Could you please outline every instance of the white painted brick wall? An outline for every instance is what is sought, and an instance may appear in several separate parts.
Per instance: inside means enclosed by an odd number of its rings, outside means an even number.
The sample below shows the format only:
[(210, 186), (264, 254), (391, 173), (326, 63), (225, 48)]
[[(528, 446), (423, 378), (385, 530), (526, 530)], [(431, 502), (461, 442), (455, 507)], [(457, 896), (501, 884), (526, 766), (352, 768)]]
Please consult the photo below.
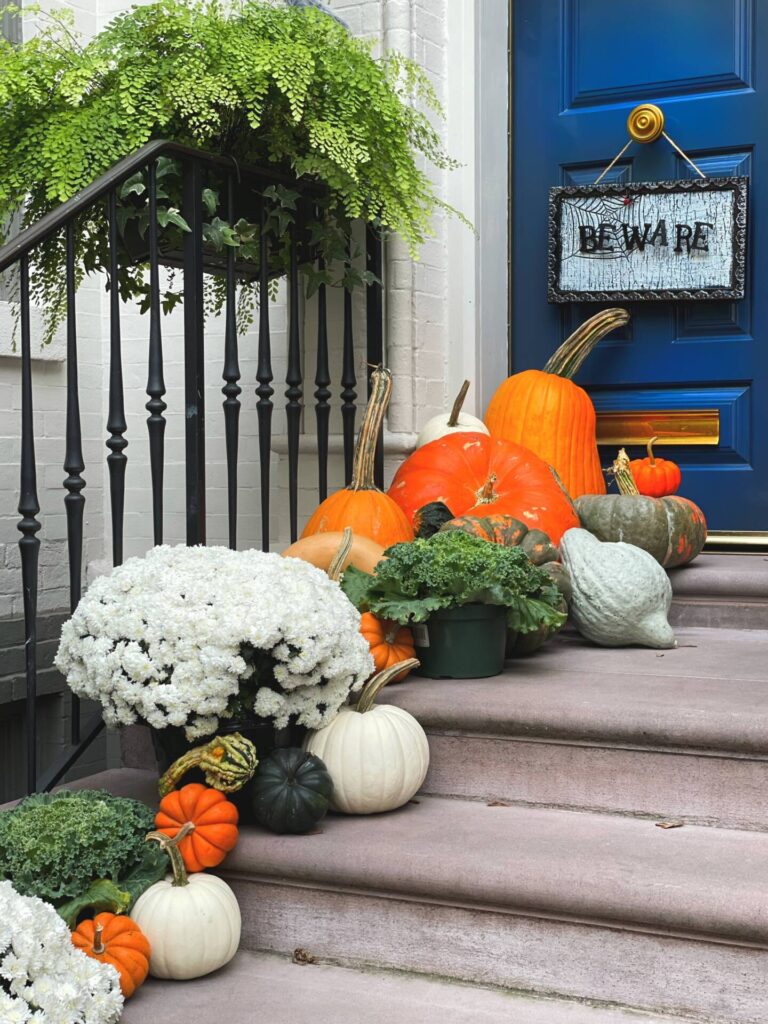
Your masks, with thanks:
[[(449, 227), (442, 213), (434, 220), (434, 236), (425, 244), (415, 265), (399, 240), (391, 240), (386, 247), (386, 353), (396, 379), (387, 427), (392, 439), (385, 466), (390, 477), (415, 433), (429, 417), (446, 408), (448, 383), (465, 370), (452, 371), (451, 312), (448, 291), (454, 249), (448, 250)], [(91, 576), (111, 563), (106, 460), (109, 317), (103, 278), (85, 283), (78, 294), (81, 404), (86, 468), (85, 559)], [(66, 363), (34, 360), (35, 422), (41, 514), (41, 608), (64, 607), (68, 602), (63, 478), (65, 385)], [(448, 69), (456, 73), (455, 51), (449, 59), (449, 43), (448, 0), (332, 0), (333, 7), (348, 21), (354, 33), (376, 39), (377, 47), (404, 51), (426, 67), (444, 104), (450, 100)], [(142, 553), (153, 543), (146, 425), (147, 319), (130, 307), (123, 312), (123, 354), (128, 428), (125, 555)], [(18, 550), (19, 358), (0, 355), (0, 615), (21, 614)], [(165, 540), (182, 541), (184, 536), (182, 313), (178, 311), (163, 321), (167, 413), (165, 491)], [(240, 445), (240, 546), (260, 544), (261, 531), (256, 412), (256, 332), (252, 330), (240, 340), (242, 403)], [(208, 520), (209, 542), (226, 543), (226, 484), (221, 385), (223, 331), (220, 322), (206, 327)], [(272, 502), (272, 529), (281, 544), (288, 539), (286, 462), (279, 436), (284, 430), (286, 307), (282, 300), (271, 308), (274, 374), (275, 491)], [(308, 302), (304, 327), (306, 383), (300, 510), (302, 518), (310, 513), (316, 501), (316, 466), (313, 455), (314, 415), (314, 341), (316, 334), (314, 302)], [(131, 0), (66, 0), (86, 37), (133, 4)], [(341, 370), (341, 295), (329, 294), (333, 402), (338, 406)], [(354, 299), (358, 395), (365, 395), (364, 300), (361, 294)], [(451, 175), (437, 174), (437, 188), (471, 216), (473, 211), (452, 190)], [(342, 464), (337, 443), (328, 476), (332, 489), (342, 483)], [(473, 246), (471, 233), (464, 229), (460, 247)], [(337, 407), (331, 421), (332, 432), (341, 430)], [(471, 52), (472, 40), (458, 40), (462, 52)], [(471, 138), (466, 152), (453, 155), (471, 161)], [(472, 280), (458, 281), (469, 290)]]

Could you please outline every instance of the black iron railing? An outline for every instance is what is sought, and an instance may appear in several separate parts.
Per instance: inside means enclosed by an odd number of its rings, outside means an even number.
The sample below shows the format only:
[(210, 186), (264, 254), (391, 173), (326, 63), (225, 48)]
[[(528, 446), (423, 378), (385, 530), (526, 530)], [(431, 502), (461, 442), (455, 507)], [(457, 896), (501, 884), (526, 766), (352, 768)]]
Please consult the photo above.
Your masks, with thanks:
[[(149, 209), (147, 258), (149, 278), (147, 417), (154, 544), (163, 543), (163, 490), (165, 415), (160, 267), (163, 262), (158, 234), (157, 160), (171, 156), (182, 167), (183, 197), (181, 212), (190, 229), (184, 236), (181, 266), (183, 276), (186, 508), (186, 543), (206, 543), (206, 487), (204, 373), (204, 288), (203, 192), (206, 174), (214, 170), (225, 182), (226, 210), (231, 224), (244, 189), (259, 197), (270, 184), (290, 184), (308, 204), (318, 197), (316, 187), (257, 168), (236, 167), (232, 161), (160, 140), (143, 147), (0, 249), (0, 271), (17, 270), (18, 280), (21, 370), (21, 433), (19, 521), (26, 655), (26, 782), (28, 791), (51, 789), (70, 769), (103, 728), (100, 713), (84, 721), (77, 696), (71, 694), (72, 726), (69, 747), (39, 775), (37, 769), (37, 677), (36, 644), (40, 528), (33, 418), (34, 393), (31, 346), (30, 270), (37, 247), (63, 232), (65, 249), (66, 333), (66, 438), (63, 462), (71, 611), (79, 604), (82, 588), (83, 532), (86, 483), (78, 388), (76, 231), (78, 218), (99, 206), (106, 207), (110, 287), (109, 388), (106, 443), (111, 515), (112, 562), (117, 565), (123, 561), (127, 427), (124, 398), (121, 335), (121, 300), (117, 283), (120, 266), (119, 186), (138, 171), (146, 171)], [(266, 203), (259, 200), (259, 265), (251, 269), (260, 286), (256, 380), (262, 547), (270, 549), (270, 461), (273, 412), (281, 400), (272, 369), (268, 292), (270, 275)], [(298, 482), (301, 420), (305, 402), (305, 383), (302, 371), (299, 288), (300, 247), (295, 224), (289, 227), (287, 371), (284, 390), (288, 460), (288, 500), (291, 540), (298, 534)], [(219, 270), (225, 274), (223, 406), (226, 455), (229, 546), (237, 547), (238, 451), (241, 385), (236, 308), (236, 251), (230, 246)], [(329, 431), (333, 392), (330, 372), (326, 284), (319, 285), (315, 380), (318, 499), (327, 497)], [(351, 476), (358, 389), (355, 367), (352, 301), (347, 291), (343, 301), (342, 368), (339, 392), (346, 480)], [(377, 279), (366, 287), (366, 352), (369, 365), (377, 365), (383, 358), (382, 292), (381, 287), (382, 253), (380, 238), (366, 228), (367, 267)], [(383, 484), (383, 452), (379, 444), (376, 482)]]

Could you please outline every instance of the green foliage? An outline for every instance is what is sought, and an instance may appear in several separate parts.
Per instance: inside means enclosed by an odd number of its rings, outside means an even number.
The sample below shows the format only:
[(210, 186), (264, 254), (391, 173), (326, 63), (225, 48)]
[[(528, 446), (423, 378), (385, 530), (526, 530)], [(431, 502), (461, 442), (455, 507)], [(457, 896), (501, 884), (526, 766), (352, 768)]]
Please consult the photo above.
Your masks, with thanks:
[(71, 791), (64, 790), (51, 794), (36, 794), (23, 800), (13, 809), (0, 813), (0, 878), (9, 879), (20, 894), (39, 897), (52, 904), (70, 924), (86, 909), (125, 911), (145, 889), (164, 876), (168, 861), (157, 848), (145, 843), (144, 837), (154, 826), (154, 816), (150, 808), (135, 800), (114, 797), (104, 791), (95, 790)]
[[(315, 221), (307, 226), (328, 267), (346, 252), (350, 220), (361, 218), (383, 230), (399, 233), (414, 254), (428, 233), (437, 198), (422, 165), (452, 168), (428, 115), (441, 113), (435, 94), (422, 69), (397, 53), (374, 58), (369, 44), (353, 38), (336, 21), (313, 8), (295, 8), (258, 0), (161, 0), (119, 16), (88, 44), (81, 43), (66, 13), (40, 14), (42, 31), (18, 47), (0, 42), (0, 228), (26, 203), (24, 220), (27, 225), (79, 191), (119, 160), (153, 139), (167, 139), (324, 184), (326, 196)], [(207, 243), (217, 249), (236, 245), (239, 259), (255, 257), (254, 226), (246, 220), (228, 225), (218, 189), (209, 186), (204, 194)], [(59, 316), (63, 300), (60, 282), (64, 245), (59, 239), (40, 248), (33, 283), (33, 296)], [(99, 208), (79, 222), (79, 272), (107, 267), (105, 213)], [(188, 228), (179, 214), (179, 192), (174, 190), (172, 160), (157, 173), (161, 191), (158, 218), (169, 244)], [(147, 223), (145, 178), (137, 174), (121, 188), (122, 228), (133, 217), (144, 235)], [(279, 239), (294, 219), (296, 206), (287, 190), (269, 190), (271, 229)], [(120, 293), (147, 299), (142, 267), (121, 267)], [(336, 281), (307, 266), (310, 287), (325, 280), (350, 286), (362, 279)], [(287, 251), (277, 246), (269, 261), (276, 272), (285, 271)], [(164, 298), (166, 310), (179, 301), (180, 292), (172, 289)], [(210, 299), (211, 309), (221, 303), (221, 286)]]
[(393, 545), (371, 575), (350, 566), (343, 575), (342, 588), (353, 603), (361, 610), (403, 623), (425, 621), (433, 611), (475, 603), (501, 605), (507, 607), (508, 627), (521, 633), (533, 632), (541, 627), (556, 629), (564, 624), (565, 616), (561, 611), (561, 597), (548, 574), (532, 564), (520, 548), (491, 544), (480, 538), (457, 531), (437, 532), (432, 538)]

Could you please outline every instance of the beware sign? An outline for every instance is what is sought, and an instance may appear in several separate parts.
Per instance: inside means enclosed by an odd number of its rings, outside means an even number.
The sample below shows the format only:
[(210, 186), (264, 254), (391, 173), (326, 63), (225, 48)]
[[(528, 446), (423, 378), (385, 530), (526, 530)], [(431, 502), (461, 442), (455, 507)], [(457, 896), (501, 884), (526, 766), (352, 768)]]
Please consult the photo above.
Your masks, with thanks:
[(741, 177), (711, 179), (558, 187), (550, 189), (548, 294), (549, 302), (741, 299), (744, 295), (747, 210), (747, 178)]

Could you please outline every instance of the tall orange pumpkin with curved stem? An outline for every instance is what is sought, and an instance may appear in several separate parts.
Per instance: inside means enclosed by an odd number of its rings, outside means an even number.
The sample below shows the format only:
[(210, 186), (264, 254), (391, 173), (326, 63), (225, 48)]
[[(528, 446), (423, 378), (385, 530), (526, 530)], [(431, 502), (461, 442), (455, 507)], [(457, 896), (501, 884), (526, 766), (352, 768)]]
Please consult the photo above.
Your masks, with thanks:
[(341, 531), (348, 527), (357, 535), (369, 538), (386, 548), (396, 543), (411, 541), (414, 536), (411, 524), (396, 502), (376, 487), (374, 481), (374, 457), (380, 430), (392, 390), (392, 376), (388, 369), (378, 366), (371, 375), (372, 390), (355, 450), (352, 477), (348, 486), (325, 499), (315, 511), (304, 529), (302, 537), (308, 537), (314, 534)]
[(613, 330), (628, 323), (630, 316), (626, 310), (615, 308), (601, 311), (586, 321), (561, 345), (542, 370), (530, 369), (512, 375), (499, 386), (487, 409), (485, 422), (492, 436), (523, 445), (554, 467), (567, 491), (574, 498), (586, 494), (605, 494), (606, 487), (596, 443), (596, 414), (589, 395), (572, 381), (585, 359), (600, 340)]

